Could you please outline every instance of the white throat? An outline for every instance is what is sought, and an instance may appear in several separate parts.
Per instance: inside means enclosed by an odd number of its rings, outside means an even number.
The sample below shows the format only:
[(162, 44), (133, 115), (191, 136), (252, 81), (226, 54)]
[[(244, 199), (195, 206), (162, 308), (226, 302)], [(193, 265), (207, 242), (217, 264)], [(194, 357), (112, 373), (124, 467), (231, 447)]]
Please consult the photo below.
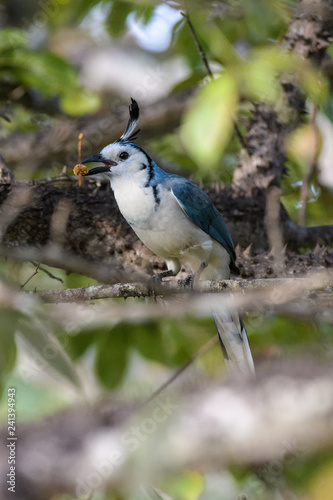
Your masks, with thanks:
[(122, 214), (129, 224), (134, 228), (146, 228), (150, 225), (149, 222), (154, 214), (156, 207), (156, 202), (153, 190), (151, 186), (147, 185), (148, 179), (146, 169), (133, 174), (121, 175), (113, 174), (110, 180), (113, 191), (119, 208)]

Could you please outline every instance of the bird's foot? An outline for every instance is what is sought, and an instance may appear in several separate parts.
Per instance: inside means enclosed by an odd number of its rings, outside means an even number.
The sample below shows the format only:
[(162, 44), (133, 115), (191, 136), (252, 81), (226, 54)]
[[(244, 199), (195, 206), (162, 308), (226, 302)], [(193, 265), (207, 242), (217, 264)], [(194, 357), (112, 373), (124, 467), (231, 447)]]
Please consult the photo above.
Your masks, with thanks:
[(154, 274), (149, 278), (148, 285), (149, 294), (153, 297), (156, 302), (156, 291), (159, 287), (161, 284), (164, 277), (172, 276), (174, 272), (170, 271), (165, 271), (163, 272)]
[(200, 278), (200, 275), (207, 265), (204, 263), (202, 263), (199, 268), (195, 273), (189, 275), (183, 280), (179, 280), (178, 283), (179, 288), (188, 289), (193, 290)]
[(193, 290), (196, 281), (196, 277), (195, 274), (190, 274), (192, 275), (188, 275), (185, 279), (178, 280), (178, 286), (180, 289), (189, 290)]

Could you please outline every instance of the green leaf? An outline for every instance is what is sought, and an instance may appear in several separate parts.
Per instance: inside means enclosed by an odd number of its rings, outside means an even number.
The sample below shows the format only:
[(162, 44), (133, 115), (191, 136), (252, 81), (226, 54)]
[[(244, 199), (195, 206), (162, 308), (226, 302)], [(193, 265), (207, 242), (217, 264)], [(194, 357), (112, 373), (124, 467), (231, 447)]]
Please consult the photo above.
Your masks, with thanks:
[(185, 58), (191, 69), (195, 72), (198, 68), (202, 69), (203, 65), (201, 58), (195, 43), (194, 43), (192, 34), (187, 24), (183, 18), (177, 23), (176, 23), (173, 29), (173, 45), (176, 45), (177, 53)]
[(197, 500), (202, 492), (205, 482), (204, 476), (200, 473), (195, 471), (191, 471), (189, 472), (185, 472), (176, 476), (172, 476), (172, 480), (164, 481), (161, 487), (165, 492), (173, 498), (175, 498), (178, 500)]
[(25, 49), (15, 51), (10, 61), (0, 60), (0, 65), (3, 66), (6, 61), (9, 67), (12, 73), (20, 82), (29, 87), (38, 89), (45, 97), (52, 97), (56, 95), (62, 95), (66, 93), (70, 90), (78, 87), (76, 72), (72, 66), (66, 61), (60, 57), (52, 53), (44, 52), (36, 52)]
[(188, 169), (190, 172), (194, 172), (197, 170), (197, 166), (194, 162), (189, 156), (178, 134), (172, 133), (155, 138), (151, 140), (150, 145), (153, 149), (161, 158), (166, 159), (170, 162), (182, 168)]
[(171, 366), (177, 365), (181, 365), (189, 360), (194, 353), (193, 348), (195, 341), (191, 337), (196, 335), (197, 330), (190, 327), (191, 322), (187, 317), (186, 320), (177, 320), (165, 318), (160, 324), (160, 328), (162, 333), (162, 352), (165, 353), (166, 363)]
[(325, 103), (322, 111), (331, 122), (333, 123), (333, 98), (330, 94), (327, 99)]
[(240, 80), (239, 84), (242, 88), (243, 92), (251, 99), (259, 100), (266, 100), (275, 103), (282, 91), (279, 76), (292, 71), (293, 73), (297, 71), (295, 67), (296, 62), (294, 56), (282, 49), (274, 47), (267, 47), (263, 48), (252, 50), (251, 56), (248, 62), (235, 68), (235, 72), (240, 76)]
[(17, 312), (10, 309), (4, 308), (0, 308), (0, 319), (1, 325), (0, 340), (1, 344), (0, 355), (0, 392), (2, 392), (4, 380), (4, 377), (14, 368), (16, 361), (16, 357), (17, 351), (15, 337), (15, 332), (17, 325), (18, 320), (18, 316)]
[(67, 335), (68, 342), (66, 344), (66, 350), (70, 355), (71, 359), (75, 360), (81, 357), (86, 351), (95, 341), (96, 337), (95, 332), (86, 330), (73, 334), (68, 334), (64, 331), (64, 335)]
[(171, 89), (171, 93), (176, 93), (198, 85), (206, 76), (207, 78), (207, 72), (205, 71), (197, 71), (182, 81), (178, 83)]
[(137, 349), (145, 358), (153, 360), (158, 362), (165, 363), (167, 362), (167, 357), (164, 349), (163, 348), (163, 343), (161, 333), (160, 322), (156, 321), (157, 322), (150, 322), (143, 324), (137, 324), (133, 327), (132, 336), (134, 345)]
[(146, 3), (141, 5), (139, 4), (134, 5), (132, 6), (136, 9), (135, 10), (136, 19), (140, 19), (143, 24), (147, 25), (152, 18), (155, 10), (156, 5), (155, 3), (151, 1), (151, 6)]
[[(76, 24), (82, 21), (93, 9), (96, 5), (101, 4), (101, 0), (77, 0), (74, 2), (70, 2), (67, 0), (61, 2), (57, 1), (61, 6), (61, 9), (59, 9), (58, 17), (60, 22), (60, 26), (66, 17), (67, 17), (68, 24), (71, 25)], [(65, 17), (64, 14), (65, 8), (66, 10)], [(68, 4), (64, 5), (61, 4)]]
[(236, 111), (237, 103), (237, 91), (235, 82), (231, 75), (223, 74), (221, 77), (208, 83), (199, 91), (195, 101), (186, 114), (181, 129), (181, 136), (185, 146), (195, 162), (200, 164), (201, 169), (204, 171), (217, 165), (226, 146), (230, 138), (233, 127), (233, 117)]
[(98, 110), (101, 104), (100, 97), (96, 94), (92, 92), (87, 92), (82, 89), (78, 88), (71, 92), (67, 92), (64, 96), (60, 98), (60, 105), (63, 111), (68, 114), (74, 116), (80, 116), (92, 113)]
[(278, 81), (275, 67), (272, 61), (256, 59), (244, 67), (243, 79), (244, 77), (244, 86), (246, 89), (246, 96), (251, 99), (258, 100), (266, 100), (272, 102), (272, 103), (278, 99), (279, 93), (281, 93), (281, 87)]
[(26, 42), (26, 38), (25, 34), (21, 30), (13, 28), (4, 28), (0, 30), (0, 53), (2, 54), (6, 51), (13, 51), (16, 49), (24, 46)]
[(37, 90), (40, 94), (47, 98), (60, 97), (60, 105), (65, 113), (75, 116), (79, 116), (94, 112), (100, 107), (100, 100), (96, 93), (86, 91), (80, 87), (75, 69), (64, 59), (53, 53), (47, 52), (32, 51), (22, 46), (8, 53), (4, 52), (0, 53), (0, 78), (5, 79), (13, 84), (22, 84), (27, 87)]
[(323, 104), (327, 98), (328, 92), (327, 81), (319, 75), (309, 61), (303, 59), (296, 53), (291, 53), (276, 47), (266, 47), (253, 50), (248, 62), (244, 64), (237, 65), (234, 69), (234, 74), (238, 80), (238, 84), (245, 96), (250, 99), (261, 100), (267, 100), (273, 104), (283, 95), (280, 79), (282, 75), (287, 78), (290, 73), (303, 91), (317, 104)]
[(187, 336), (187, 326), (190, 322), (188, 319), (184, 321), (167, 318), (161, 320), (148, 322), (143, 324), (135, 324), (132, 328), (132, 339), (133, 345), (145, 358), (170, 366), (178, 366), (188, 361), (193, 353), (193, 346), (197, 342), (189, 337), (196, 334), (198, 330), (190, 328), (190, 334)]
[(316, 476), (312, 481), (310, 487), (310, 496), (311, 500), (329, 500), (332, 498), (333, 482), (333, 463), (328, 464), (319, 471)]
[(48, 321), (46, 317), (40, 317), (39, 319), (35, 313), (34, 317), (26, 316), (20, 319), (18, 326), (18, 332), (22, 337), (32, 348), (40, 360), (40, 367), (41, 371), (49, 367), (68, 380), (77, 388), (81, 388), (81, 384), (73, 363), (66, 353), (54, 334), (52, 330), (53, 325)]
[(117, 37), (122, 34), (126, 27), (126, 20), (128, 16), (133, 10), (133, 4), (128, 2), (120, 1), (115, 1), (112, 5), (110, 12), (106, 20), (106, 26), (109, 32), (112, 36)]
[(119, 385), (123, 379), (126, 373), (128, 362), (128, 352), (131, 333), (134, 327), (131, 325), (120, 323), (113, 328), (107, 331), (101, 331), (96, 334), (97, 341), (95, 363), (95, 370), (98, 377), (104, 386), (109, 389), (113, 389)]

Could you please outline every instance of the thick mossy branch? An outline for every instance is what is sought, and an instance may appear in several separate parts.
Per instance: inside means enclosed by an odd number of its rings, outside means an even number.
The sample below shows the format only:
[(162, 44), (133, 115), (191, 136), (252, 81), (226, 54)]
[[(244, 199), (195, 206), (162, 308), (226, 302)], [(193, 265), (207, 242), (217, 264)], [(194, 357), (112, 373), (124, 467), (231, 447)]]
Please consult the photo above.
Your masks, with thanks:
[[(38, 260), (38, 251), (42, 252), (51, 242), (61, 246), (65, 252), (99, 265), (109, 265), (122, 271), (135, 271), (148, 274), (164, 268), (164, 261), (154, 255), (140, 242), (119, 211), (108, 183), (97, 185), (94, 180), (84, 179), (83, 187), (79, 188), (76, 180), (65, 176), (38, 181), (0, 185), (0, 202), (2, 247), (13, 250), (13, 255), (32, 247), (36, 249), (30, 260)], [(250, 197), (238, 196), (233, 187), (224, 188), (208, 186), (204, 188), (224, 218), (230, 231), (234, 243), (244, 249), (251, 245), (254, 253), (267, 251), (269, 246), (265, 225), (266, 209), (266, 197), (263, 190), (258, 190), (257, 195)], [(315, 247), (318, 243), (327, 246), (333, 245), (333, 226), (326, 226), (305, 228), (299, 227), (291, 221), (282, 205), (279, 216), (285, 246), (291, 250)], [(330, 266), (330, 259), (325, 265), (325, 258), (319, 264)], [(62, 262), (67, 270), (71, 267)], [(247, 267), (246, 258), (243, 267)], [(41, 255), (42, 262), (47, 263)]]

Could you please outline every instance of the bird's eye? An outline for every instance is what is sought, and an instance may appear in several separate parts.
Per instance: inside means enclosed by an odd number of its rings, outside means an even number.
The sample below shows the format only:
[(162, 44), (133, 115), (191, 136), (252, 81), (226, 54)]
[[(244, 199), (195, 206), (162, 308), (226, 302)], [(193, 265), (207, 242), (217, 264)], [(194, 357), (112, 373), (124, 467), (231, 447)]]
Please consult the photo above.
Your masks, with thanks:
[(129, 154), (128, 153), (124, 151), (125, 152), (121, 152), (119, 155), (119, 158), (122, 160), (126, 160), (129, 156)]

